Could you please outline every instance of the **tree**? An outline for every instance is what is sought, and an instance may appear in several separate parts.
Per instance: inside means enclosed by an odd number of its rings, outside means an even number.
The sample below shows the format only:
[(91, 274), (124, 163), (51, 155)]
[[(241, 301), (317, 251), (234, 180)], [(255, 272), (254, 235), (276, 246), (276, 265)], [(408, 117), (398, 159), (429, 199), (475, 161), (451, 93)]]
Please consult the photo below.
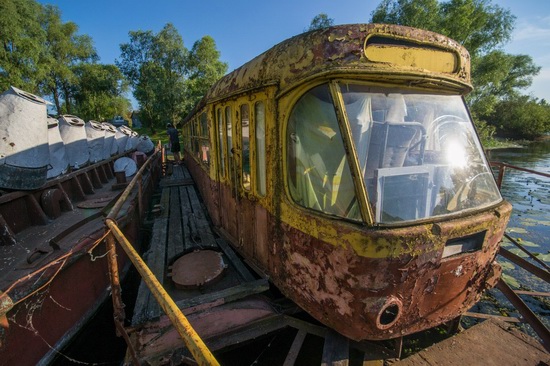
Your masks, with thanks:
[(532, 139), (542, 135), (550, 130), (550, 106), (543, 100), (539, 102), (534, 98), (527, 96), (514, 96), (514, 97), (503, 100), (498, 103), (491, 118), (496, 125), (500, 135), (517, 139), (525, 138)]
[(200, 40), (195, 42), (188, 56), (186, 64), (186, 71), (188, 75), (187, 86), (187, 94), (185, 110), (187, 115), (191, 110), (207, 92), (211, 86), (227, 72), (228, 64), (219, 60), (220, 54), (216, 47), (214, 39), (209, 36), (205, 36)]
[(75, 113), (81, 118), (85, 120), (96, 120), (101, 121), (109, 119), (116, 115), (126, 115), (130, 107), (130, 101), (124, 97), (124, 93), (128, 90), (128, 84), (121, 72), (115, 65), (106, 65), (85, 63), (77, 66), (73, 70), (78, 82), (73, 87), (71, 91), (75, 104)]
[(482, 56), (478, 57), (472, 61), (472, 78), (475, 84), (475, 90), (467, 97), (473, 113), (483, 118), (493, 114), (494, 109), (500, 100), (514, 98), (520, 95), (520, 89), (528, 88), (531, 85), (533, 76), (539, 73), (540, 68), (534, 64), (531, 57), (524, 55), (512, 55), (496, 50)]
[(12, 85), (32, 93), (38, 93), (38, 83), (44, 72), (44, 68), (40, 61), (40, 57), (43, 52), (43, 45), (45, 38), (45, 33), (40, 24), (38, 17), (41, 11), (41, 6), (33, 0), (0, 0), (0, 92), (6, 90)]
[[(43, 79), (40, 83), (42, 93), (51, 95), (59, 114), (66, 112), (71, 114), (72, 104), (72, 95), (70, 94), (71, 88), (78, 82), (72, 69), (80, 63), (94, 61), (98, 59), (92, 40), (88, 35), (77, 35), (78, 27), (74, 22), (63, 23), (61, 20), (61, 14), (58, 8), (50, 5), (45, 5), (40, 18), (42, 26), (46, 34), (46, 39), (44, 43), (45, 50), (41, 58), (41, 62), (48, 72), (43, 75)], [(64, 102), (64, 108), (62, 108), (62, 99)]]
[(317, 15), (312, 19), (312, 20), (309, 27), (305, 30), (307, 31), (311, 31), (320, 29), (327, 28), (334, 25), (334, 19), (330, 18), (325, 13), (321, 13)]
[(372, 14), (372, 22), (406, 25), (426, 29), (443, 34), (461, 43), (469, 52), (471, 56), (472, 83), (475, 91), (466, 97), (479, 130), (486, 129), (485, 122), (493, 123), (490, 118), (494, 115), (495, 108), (500, 101), (517, 97), (521, 90), (530, 86), (533, 78), (540, 70), (529, 55), (509, 55), (499, 49), (509, 41), (514, 27), (515, 18), (510, 11), (499, 6), (491, 4), (491, 0), (451, 0), (441, 3), (436, 0), (383, 0)]
[(185, 47), (182, 38), (175, 27), (169, 23), (163, 28), (155, 38), (153, 45), (153, 56), (154, 60), (161, 68), (162, 78), (156, 86), (162, 88), (157, 91), (157, 104), (159, 116), (163, 116), (162, 123), (169, 122), (175, 125), (180, 120), (184, 117), (184, 107), (182, 102), (185, 97), (185, 63), (188, 51)]
[(130, 32), (130, 43), (121, 44), (121, 59), (114, 62), (120, 68), (123, 74), (128, 78), (133, 89), (134, 96), (139, 103), (142, 120), (154, 133), (155, 127), (161, 127), (162, 123), (170, 122), (174, 124), (183, 116), (183, 104), (185, 88), (185, 62), (188, 50), (184, 47), (183, 41), (176, 28), (171, 24), (166, 24), (164, 28), (156, 35), (149, 31), (136, 31)]
[(440, 28), (439, 23), (439, 18), (437, 15), (440, 11), (439, 1), (435, 0), (383, 0), (373, 12), (371, 15), (371, 21), (375, 23), (385, 23), (403, 25), (436, 31)]
[(221, 77), (227, 69), (227, 64), (219, 61), (219, 53), (212, 38), (207, 36), (196, 42), (190, 53), (184, 46), (182, 38), (172, 24), (167, 24), (157, 35), (149, 31), (138, 31), (130, 32), (130, 42), (121, 45), (121, 59), (114, 61), (129, 80), (133, 90), (134, 96), (140, 105), (140, 114), (145, 125), (151, 128), (154, 133), (155, 127), (163, 127), (167, 121), (176, 125), (190, 110), (211, 85)]

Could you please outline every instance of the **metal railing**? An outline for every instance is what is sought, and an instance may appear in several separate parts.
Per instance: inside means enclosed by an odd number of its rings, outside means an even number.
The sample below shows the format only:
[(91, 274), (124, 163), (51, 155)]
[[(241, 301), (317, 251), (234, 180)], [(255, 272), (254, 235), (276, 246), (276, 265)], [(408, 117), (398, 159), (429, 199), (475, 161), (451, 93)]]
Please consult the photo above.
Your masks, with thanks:
[(105, 219), (105, 224), (110, 232), (107, 238), (107, 245), (109, 266), (112, 290), (112, 297), (114, 308), (114, 318), (117, 331), (126, 341), (133, 362), (136, 366), (141, 365), (124, 326), (124, 305), (122, 301), (120, 283), (116, 258), (115, 240), (126, 253), (134, 266), (162, 309), (168, 317), (196, 361), (200, 365), (220, 365), (205, 344), (153, 273), (121, 231), (116, 221), (118, 214), (137, 183), (139, 191), (138, 195), (140, 215), (143, 211), (141, 198), (142, 192), (142, 176), (152, 162), (158, 162), (160, 154), (164, 163), (164, 152), (158, 149), (154, 156), (148, 159), (128, 185)]
[[(550, 331), (540, 319), (525, 303), (519, 295), (524, 295), (546, 297), (550, 297), (550, 293), (542, 292), (513, 290), (501, 277), (496, 287), (512, 304), (521, 315), (523, 322), (527, 322), (533, 329), (540, 338), (545, 349), (550, 353)], [(534, 262), (535, 264), (521, 257), (502, 247), (499, 250), (499, 255), (531, 273), (543, 281), (550, 283), (550, 267), (523, 246), (515, 239), (506, 233), (503, 235), (516, 247)], [(491, 162), (491, 166), (498, 168), (497, 184), (499, 189), (501, 188), (506, 169), (512, 169), (550, 178), (550, 174), (520, 167), (505, 163), (499, 162)]]

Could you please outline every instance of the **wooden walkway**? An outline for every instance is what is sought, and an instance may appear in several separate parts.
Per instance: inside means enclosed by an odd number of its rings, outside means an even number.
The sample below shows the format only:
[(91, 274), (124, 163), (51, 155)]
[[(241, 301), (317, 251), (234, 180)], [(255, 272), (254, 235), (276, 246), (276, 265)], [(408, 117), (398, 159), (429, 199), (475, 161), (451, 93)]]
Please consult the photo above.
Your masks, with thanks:
[[(187, 317), (197, 332), (206, 340), (210, 339), (208, 347), (222, 348), (228, 344), (219, 341), (220, 334), (231, 332), (245, 327), (258, 320), (273, 319), (280, 316), (264, 298), (255, 296), (269, 289), (268, 279), (256, 278), (244, 265), (225, 240), (216, 235), (212, 230), (205, 210), (202, 205), (191, 177), (184, 166), (168, 166), (168, 174), (161, 181), (162, 190), (159, 204), (154, 209), (157, 213), (153, 226), (150, 248), (144, 255), (144, 260), (178, 306)], [(155, 359), (165, 357), (179, 348), (181, 355), (185, 354), (183, 343), (147, 287), (143, 281), (140, 285), (132, 318), (131, 337), (135, 349), (140, 359), (155, 365)], [(200, 250), (212, 250), (220, 253), (226, 266), (222, 278), (214, 283), (194, 288), (183, 289), (173, 283), (170, 277), (171, 264), (183, 255)], [(242, 337), (235, 337), (232, 342), (244, 341)], [(243, 337), (248, 338), (253, 334), (248, 331), (248, 335)]]
[[(398, 362), (394, 358), (399, 357), (401, 342), (396, 340), (396, 349), (389, 349), (374, 342), (354, 342), (323, 326), (292, 316), (297, 308), (287, 303), (282, 306), (266, 295), (269, 285), (267, 279), (257, 277), (244, 265), (225, 240), (221, 238), (213, 231), (191, 177), (185, 167), (168, 165), (167, 173), (160, 183), (162, 188), (159, 204), (154, 209), (157, 213), (153, 226), (150, 247), (144, 256), (144, 260), (212, 352), (236, 346), (283, 329), (291, 329), (288, 348), (280, 350), (281, 356), (277, 363), (270, 362), (258, 364), (292, 366), (301, 362), (299, 356), (312, 350), (303, 350), (306, 338), (317, 337), (322, 339), (323, 346), (313, 351), (318, 353), (321, 366), (346, 366), (350, 364), (360, 364), (364, 366), (384, 365), (383, 359), (394, 359), (392, 364), (409, 365), (455, 365), (460, 364), (479, 365), (529, 365), (548, 364), (548, 354), (529, 337), (519, 336), (507, 328), (487, 321), (417, 354)], [(140, 285), (129, 332), (132, 346), (141, 363), (153, 365), (175, 364), (193, 364), (191, 357), (178, 334), (144, 283)], [(190, 289), (177, 288), (170, 276), (171, 265), (182, 255), (200, 250), (212, 250), (220, 253), (227, 266), (221, 279), (208, 285)], [(126, 364), (131, 364), (130, 356), (127, 355)]]
[(535, 339), (516, 329), (512, 326), (501, 321), (491, 319), (483, 322), (458, 334), (432, 346), (401, 361), (394, 364), (396, 366), (450, 366), (454, 365), (507, 366), (529, 366), (550, 365), (550, 356), (541, 345)]

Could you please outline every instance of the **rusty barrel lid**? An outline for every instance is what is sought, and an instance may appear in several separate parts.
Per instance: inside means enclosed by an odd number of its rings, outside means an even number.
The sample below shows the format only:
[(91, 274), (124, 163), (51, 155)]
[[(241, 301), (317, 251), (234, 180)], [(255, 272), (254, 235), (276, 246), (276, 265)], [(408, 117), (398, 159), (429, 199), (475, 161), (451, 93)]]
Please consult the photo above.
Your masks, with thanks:
[(175, 261), (172, 267), (172, 279), (176, 287), (184, 289), (192, 289), (204, 286), (212, 283), (221, 278), (226, 267), (221, 253), (211, 250), (199, 250), (184, 255)]

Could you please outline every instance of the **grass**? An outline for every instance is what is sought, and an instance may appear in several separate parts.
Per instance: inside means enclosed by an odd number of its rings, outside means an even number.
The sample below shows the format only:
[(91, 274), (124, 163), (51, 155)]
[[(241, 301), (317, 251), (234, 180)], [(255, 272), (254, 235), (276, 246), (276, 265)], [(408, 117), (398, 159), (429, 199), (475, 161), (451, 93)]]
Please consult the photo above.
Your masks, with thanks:
[(169, 141), (169, 137), (166, 131), (167, 130), (159, 130), (157, 129), (155, 133), (151, 135), (151, 130), (148, 128), (135, 128), (134, 131), (141, 135), (147, 135), (155, 144), (156, 145), (160, 139), (162, 145), (166, 145)]

